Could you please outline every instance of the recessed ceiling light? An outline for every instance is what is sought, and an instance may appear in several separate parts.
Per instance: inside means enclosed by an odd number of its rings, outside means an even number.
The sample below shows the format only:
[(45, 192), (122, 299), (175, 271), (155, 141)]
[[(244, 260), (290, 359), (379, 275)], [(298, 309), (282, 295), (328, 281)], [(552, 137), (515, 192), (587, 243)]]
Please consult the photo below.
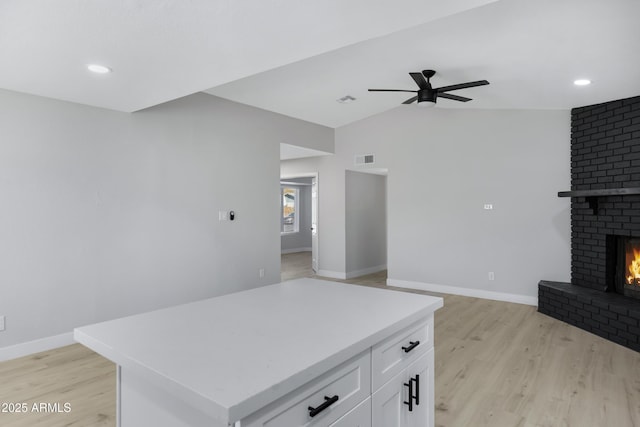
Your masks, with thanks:
[(347, 95), (343, 97), (336, 100), (337, 102), (345, 104), (350, 103), (356, 100), (357, 99), (349, 95)]
[(87, 69), (92, 72), (100, 74), (106, 74), (112, 72), (112, 69), (108, 67), (102, 65), (96, 64), (89, 64), (88, 66), (87, 64)]
[(574, 81), (574, 85), (579, 86), (583, 86), (590, 85), (591, 83), (591, 81), (587, 79), (578, 79)]

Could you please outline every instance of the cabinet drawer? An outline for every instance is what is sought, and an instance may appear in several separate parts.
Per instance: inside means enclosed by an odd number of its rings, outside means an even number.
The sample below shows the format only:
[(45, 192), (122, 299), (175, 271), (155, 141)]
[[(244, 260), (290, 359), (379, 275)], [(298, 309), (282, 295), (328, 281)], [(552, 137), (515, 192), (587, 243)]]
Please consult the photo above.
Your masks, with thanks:
[(371, 427), (371, 398), (369, 397), (363, 402), (328, 427)]
[(421, 355), (433, 347), (433, 314), (426, 319), (422, 320), (386, 339), (372, 348), (372, 392), (374, 392), (400, 372)]
[[(241, 425), (245, 427), (322, 426), (328, 426), (351, 410), (370, 395), (370, 376), (371, 368), (370, 351), (368, 350), (360, 355), (340, 365), (273, 403), (246, 418)], [(318, 409), (318, 413), (313, 416), (310, 407)], [(332, 403), (325, 398), (332, 398), (336, 401)], [(322, 410), (323, 404), (327, 408)]]

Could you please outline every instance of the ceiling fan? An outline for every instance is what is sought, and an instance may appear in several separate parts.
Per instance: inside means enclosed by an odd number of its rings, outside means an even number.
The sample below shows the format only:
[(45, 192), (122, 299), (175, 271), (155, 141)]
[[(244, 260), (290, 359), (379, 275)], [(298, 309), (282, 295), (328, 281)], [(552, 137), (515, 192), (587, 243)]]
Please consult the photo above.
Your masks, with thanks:
[(424, 70), (422, 73), (416, 72), (409, 73), (419, 87), (419, 90), (382, 89), (367, 89), (372, 92), (412, 92), (418, 94), (406, 100), (401, 104), (411, 104), (417, 100), (419, 106), (435, 106), (437, 98), (444, 98), (462, 102), (467, 102), (472, 99), (447, 93), (451, 91), (490, 84), (487, 80), (482, 80), (458, 84), (436, 88), (432, 88), (430, 80), (436, 73), (434, 70)]

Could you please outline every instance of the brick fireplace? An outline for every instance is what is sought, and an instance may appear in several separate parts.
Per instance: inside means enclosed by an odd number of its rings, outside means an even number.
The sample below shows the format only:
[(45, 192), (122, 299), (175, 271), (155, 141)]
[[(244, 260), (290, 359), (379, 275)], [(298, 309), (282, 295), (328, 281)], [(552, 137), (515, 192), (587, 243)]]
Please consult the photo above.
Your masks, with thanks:
[(571, 283), (540, 281), (539, 286), (539, 311), (640, 352), (640, 281), (629, 280), (633, 267), (628, 242), (640, 243), (640, 96), (601, 104), (572, 109), (571, 119), (571, 190), (560, 192), (559, 197), (571, 197)]

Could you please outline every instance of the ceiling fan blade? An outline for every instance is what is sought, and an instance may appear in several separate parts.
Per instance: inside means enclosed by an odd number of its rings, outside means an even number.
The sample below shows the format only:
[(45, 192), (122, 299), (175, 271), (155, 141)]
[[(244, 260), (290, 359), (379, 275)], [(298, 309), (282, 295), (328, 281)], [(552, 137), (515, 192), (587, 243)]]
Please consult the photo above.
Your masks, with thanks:
[(427, 82), (422, 74), (420, 73), (410, 72), (412, 73), (409, 73), (416, 83), (420, 89), (426, 89), (430, 88), (430, 86)]
[(379, 92), (408, 92), (415, 93), (418, 91), (412, 90), (407, 90), (389, 89), (368, 89), (368, 91)]
[(438, 93), (438, 98), (444, 98), (463, 102), (467, 102), (473, 99), (446, 93)]
[(418, 97), (416, 96), (413, 97), (408, 99), (401, 104), (410, 104), (416, 101)]
[(465, 83), (452, 85), (439, 88), (436, 89), (439, 93), (444, 92), (462, 89), (485, 85), (487, 85), (490, 83), (486, 80), (481, 80), (479, 81), (469, 82)]

